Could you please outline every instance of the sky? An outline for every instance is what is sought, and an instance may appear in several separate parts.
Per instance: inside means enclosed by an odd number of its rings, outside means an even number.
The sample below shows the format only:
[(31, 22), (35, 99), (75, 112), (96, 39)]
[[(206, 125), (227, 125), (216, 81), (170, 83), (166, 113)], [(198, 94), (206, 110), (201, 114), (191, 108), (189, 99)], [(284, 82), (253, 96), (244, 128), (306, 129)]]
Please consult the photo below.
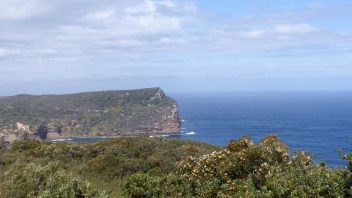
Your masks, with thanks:
[(352, 91), (352, 0), (255, 0), (127, 0), (0, 0), (0, 95), (11, 95), (23, 93), (36, 94), (59, 93), (69, 93), (87, 91), (130, 89), (148, 87), (160, 87), (169, 92), (210, 92), (243, 91)]

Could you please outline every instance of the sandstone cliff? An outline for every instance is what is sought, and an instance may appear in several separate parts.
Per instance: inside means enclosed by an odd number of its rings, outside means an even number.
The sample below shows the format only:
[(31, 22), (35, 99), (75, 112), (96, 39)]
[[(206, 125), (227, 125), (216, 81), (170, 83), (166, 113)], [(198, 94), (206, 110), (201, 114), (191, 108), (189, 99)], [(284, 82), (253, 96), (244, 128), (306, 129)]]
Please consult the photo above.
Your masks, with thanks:
[(36, 138), (45, 139), (51, 139), (63, 137), (98, 136), (127, 136), (150, 135), (172, 133), (178, 133), (180, 130), (180, 124), (178, 108), (176, 102), (165, 94), (160, 88), (149, 88), (147, 89), (115, 91), (92, 92), (64, 95), (45, 95), (41, 96), (21, 95), (0, 98), (0, 139), (11, 141), (18, 139), (32, 139)]

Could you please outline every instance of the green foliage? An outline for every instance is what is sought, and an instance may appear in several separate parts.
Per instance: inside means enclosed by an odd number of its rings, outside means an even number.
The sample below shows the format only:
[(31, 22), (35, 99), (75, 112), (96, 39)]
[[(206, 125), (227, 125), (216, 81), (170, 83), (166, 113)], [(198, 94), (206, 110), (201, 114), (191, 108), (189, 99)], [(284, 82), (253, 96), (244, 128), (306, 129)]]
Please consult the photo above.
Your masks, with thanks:
[[(2, 191), (1, 198), (23, 197), (29, 193), (33, 193), (37, 196), (47, 193), (52, 197), (56, 197), (52, 194), (61, 189), (58, 193), (78, 192), (76, 190), (89, 190), (91, 186), (106, 192), (109, 197), (121, 197), (121, 188), (120, 184), (125, 181), (125, 177), (137, 173), (141, 173), (152, 175), (163, 176), (174, 171), (176, 167), (176, 163), (188, 156), (191, 149), (194, 156), (200, 156), (211, 152), (219, 148), (206, 144), (183, 140), (155, 138), (117, 138), (110, 140), (100, 141), (93, 143), (54, 143), (37, 141), (33, 140), (27, 141), (17, 141), (13, 142), (10, 149), (5, 142), (4, 149), (0, 149), (0, 186), (3, 186)], [(14, 190), (18, 188), (23, 189), (17, 192)], [(52, 193), (44, 191), (52, 189)]]
[(36, 140), (29, 140), (25, 141), (14, 141), (11, 146), (11, 150), (13, 151), (20, 152), (26, 152), (24, 151), (30, 152), (34, 150), (36, 148), (42, 144), (40, 141)]
[(345, 174), (346, 179), (345, 188), (345, 195), (351, 197), (352, 197), (352, 150), (350, 153), (346, 154), (345, 155), (341, 149), (339, 152), (341, 157), (345, 160), (348, 161), (348, 165), (347, 170)]
[(351, 164), (348, 169), (335, 169), (327, 168), (325, 164), (314, 164), (312, 154), (302, 152), (290, 153), (288, 147), (279, 139), (275, 136), (269, 136), (256, 144), (246, 136), (236, 141), (230, 141), (227, 147), (220, 149), (211, 145), (183, 140), (155, 138), (120, 138), (92, 143), (56, 143), (33, 141), (16, 141), (10, 146), (6, 142), (1, 142), (0, 157), (0, 197), (8, 198), (25, 197), (118, 197), (147, 198), (168, 197), (179, 198), (202, 197), (207, 198), (258, 197), (262, 198), (311, 197), (351, 197), (352, 187), (352, 153), (340, 155)]
[(160, 197), (161, 195), (161, 189), (158, 188), (162, 180), (158, 177), (151, 177), (145, 174), (136, 174), (134, 175), (133, 175), (128, 179), (124, 185), (126, 190), (127, 188), (128, 190), (129, 191), (125, 193), (129, 196), (133, 198), (146, 197)]
[[(132, 196), (135, 188), (130, 188), (138, 185), (141, 180), (136, 179), (141, 175), (129, 177), (128, 184), (124, 186), (126, 197), (279, 197), (279, 198), (294, 197), (350, 197), (346, 192), (346, 187), (347, 175), (345, 170), (333, 169), (326, 168), (324, 164), (319, 165), (315, 165), (311, 155), (304, 152), (299, 152), (293, 155), (291, 155), (287, 146), (275, 136), (269, 136), (263, 139), (259, 144), (255, 144), (250, 138), (245, 136), (237, 141), (231, 141), (227, 148), (204, 155), (200, 157), (190, 156), (180, 162), (176, 170), (168, 175), (159, 177), (145, 176), (150, 181), (154, 181), (153, 186), (140, 186), (139, 190), (149, 193), (137, 196)], [(170, 177), (177, 178), (178, 185), (174, 185), (164, 182)], [(164, 190), (170, 193), (166, 196)], [(162, 181), (157, 186), (158, 181)]]
[[(166, 122), (162, 118), (171, 115), (171, 109), (176, 102), (164, 94), (160, 88), (150, 88), (137, 90), (115, 91), (92, 92), (64, 95), (45, 95), (41, 96), (21, 95), (0, 98), (0, 133), (24, 133), (22, 134), (34, 133), (43, 139), (45, 139), (49, 130), (69, 136), (96, 135), (107, 133), (122, 132), (126, 132), (136, 130), (143, 130), (147, 128), (151, 130), (155, 128), (153, 124), (157, 122), (161, 125)], [(17, 122), (22, 123), (29, 126), (29, 131), (24, 131), (16, 126)], [(165, 126), (160, 128), (161, 132)], [(178, 132), (176, 131), (167, 131), (170, 132)]]
[(70, 173), (60, 168), (56, 165), (51, 163), (45, 166), (36, 165), (31, 163), (31, 164), (15, 166), (5, 173), (4, 177), (4, 181), (0, 187), (0, 197), (9, 197), (16, 198), (27, 197), (50, 198), (55, 197), (80, 198), (107, 197), (104, 192), (98, 191), (92, 188), (92, 185), (86, 181), (84, 181), (77, 177), (75, 177)]
[(345, 179), (343, 176), (343, 172), (338, 171), (330, 170), (323, 166), (307, 166), (303, 168), (298, 167), (291, 164), (288, 168), (283, 171), (275, 172), (268, 176), (266, 184), (267, 189), (276, 197), (343, 197), (344, 193), (344, 185)]
[(123, 185), (124, 197), (138, 198), (145, 197), (170, 197), (179, 198), (188, 197), (192, 197), (192, 188), (190, 184), (185, 183), (185, 180), (176, 175), (170, 174), (163, 177), (154, 177), (147, 174), (138, 173), (131, 176), (126, 179)]

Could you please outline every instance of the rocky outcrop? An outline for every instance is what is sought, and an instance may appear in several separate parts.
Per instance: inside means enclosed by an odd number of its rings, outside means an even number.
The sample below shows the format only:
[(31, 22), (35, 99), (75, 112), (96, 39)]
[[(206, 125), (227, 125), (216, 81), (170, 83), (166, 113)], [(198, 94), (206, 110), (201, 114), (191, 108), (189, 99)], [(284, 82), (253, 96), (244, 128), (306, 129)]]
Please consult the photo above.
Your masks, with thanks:
[(38, 136), (31, 130), (29, 125), (24, 124), (20, 122), (17, 122), (13, 125), (11, 125), (7, 127), (2, 128), (0, 131), (0, 140), (5, 141), (11, 142), (15, 140), (20, 140), (35, 139), (39, 139), (39, 136)]
[(66, 95), (46, 95), (42, 96), (22, 95), (0, 98), (0, 138), (7, 141), (30, 139), (54, 139), (64, 137), (97, 136), (129, 136), (148, 135), (178, 133), (180, 129), (179, 111), (176, 102), (165, 94), (160, 88), (151, 88), (147, 89), (116, 91), (92, 92)]

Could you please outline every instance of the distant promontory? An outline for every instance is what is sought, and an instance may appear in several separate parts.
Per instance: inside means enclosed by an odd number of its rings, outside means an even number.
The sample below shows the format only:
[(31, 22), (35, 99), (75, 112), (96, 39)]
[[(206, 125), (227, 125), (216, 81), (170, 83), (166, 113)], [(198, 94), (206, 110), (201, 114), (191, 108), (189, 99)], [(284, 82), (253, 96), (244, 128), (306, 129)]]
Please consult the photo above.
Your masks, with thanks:
[(180, 132), (180, 125), (179, 112), (177, 104), (173, 99), (169, 97), (159, 88), (146, 88), (146, 89), (111, 91), (90, 92), (62, 95), (43, 95), (39, 96), (27, 95), (20, 95), (5, 97), (0, 97), (0, 139), (7, 141), (30, 139), (54, 139), (64, 137), (86, 137), (109, 136), (141, 136), (158, 135), (176, 133)]

